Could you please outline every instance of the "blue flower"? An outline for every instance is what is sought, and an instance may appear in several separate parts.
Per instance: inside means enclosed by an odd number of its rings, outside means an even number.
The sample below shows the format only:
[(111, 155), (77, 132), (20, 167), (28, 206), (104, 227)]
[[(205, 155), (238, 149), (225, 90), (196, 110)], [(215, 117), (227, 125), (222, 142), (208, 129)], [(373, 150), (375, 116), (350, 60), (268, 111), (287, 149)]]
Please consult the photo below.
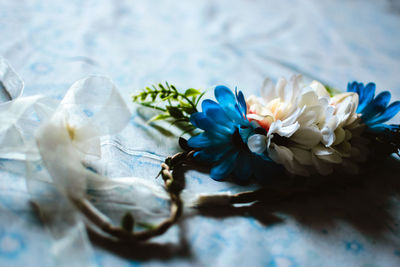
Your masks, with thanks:
[(361, 119), (368, 127), (371, 132), (381, 132), (387, 130), (391, 131), (393, 130), (400, 129), (400, 125), (388, 125), (383, 123), (394, 117), (400, 110), (400, 101), (395, 101), (389, 105), (390, 100), (391, 96), (390, 92), (386, 91), (381, 92), (375, 97), (376, 84), (372, 83), (368, 83), (365, 87), (363, 83), (354, 82), (352, 83), (348, 83), (347, 92), (356, 92), (359, 96), (359, 104), (356, 112), (361, 114)]
[(234, 94), (230, 89), (224, 86), (217, 86), (214, 91), (215, 97), (219, 103), (208, 99), (202, 102), (202, 112), (198, 112), (191, 115), (190, 121), (196, 127), (205, 131), (197, 136), (191, 137), (188, 141), (188, 145), (197, 150), (193, 156), (196, 160), (212, 164), (210, 175), (214, 180), (221, 180), (233, 173), (237, 182), (247, 182), (253, 173), (257, 177), (261, 177), (266, 175), (264, 168), (269, 162), (253, 153), (248, 148), (246, 144), (249, 135), (252, 134), (257, 126), (249, 122), (246, 117), (246, 103), (242, 92)]

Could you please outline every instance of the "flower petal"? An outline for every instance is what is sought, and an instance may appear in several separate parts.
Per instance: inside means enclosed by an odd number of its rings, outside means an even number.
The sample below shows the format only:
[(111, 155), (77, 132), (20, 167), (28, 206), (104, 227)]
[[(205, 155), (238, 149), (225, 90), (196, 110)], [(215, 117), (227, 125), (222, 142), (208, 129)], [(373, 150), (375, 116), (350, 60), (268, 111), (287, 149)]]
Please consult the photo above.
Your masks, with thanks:
[(233, 153), (227, 152), (224, 156), (216, 166), (211, 169), (210, 174), (211, 178), (215, 180), (220, 180), (225, 178), (232, 172), (235, 167), (236, 160), (238, 156), (239, 152), (230, 151)]
[(228, 153), (232, 148), (231, 146), (225, 146), (216, 146), (210, 147), (200, 151), (195, 152), (193, 156), (196, 160), (206, 162), (214, 162), (218, 161)]
[(391, 96), (390, 92), (386, 91), (384, 91), (379, 94), (364, 110), (362, 116), (363, 121), (367, 121), (379, 113), (383, 112), (389, 103), (391, 98)]
[(212, 121), (202, 112), (197, 112), (192, 114), (190, 118), (190, 122), (196, 127), (201, 129), (205, 131), (213, 132), (215, 134), (223, 135), (227, 135), (231, 134), (231, 129), (222, 126), (217, 124)]
[(243, 94), (242, 91), (239, 91), (239, 93), (237, 93), (237, 86), (235, 89), (236, 97), (240, 110), (241, 113), (245, 116), (247, 111), (247, 107), (245, 99)]
[(306, 150), (301, 148), (293, 147), (289, 148), (292, 152), (294, 156), (294, 157), (300, 164), (305, 165), (312, 165), (312, 161), (311, 157), (312, 155), (310, 151), (311, 150)]
[(375, 94), (376, 86), (374, 83), (369, 83), (364, 87), (362, 83), (360, 83), (359, 86), (359, 92), (358, 90), (359, 98), (359, 103), (357, 111), (357, 113), (362, 113), (364, 109), (373, 99)]
[(385, 111), (376, 117), (365, 123), (368, 125), (379, 124), (387, 121), (394, 117), (400, 110), (400, 101), (395, 101), (397, 102), (394, 102), (387, 107)]
[(354, 81), (355, 82), (351, 83), (349, 82), (347, 86), (347, 92), (353, 92), (358, 93), (358, 83)]
[(320, 130), (315, 125), (311, 125), (313, 126), (298, 129), (291, 137), (292, 140), (298, 143), (307, 147), (312, 147), (318, 144), (321, 140), (322, 136)]
[(272, 143), (268, 150), (268, 155), (271, 159), (277, 163), (282, 164), (284, 164), (293, 160), (293, 155), (292, 151), (288, 148), (284, 146), (280, 146)]
[(264, 152), (267, 146), (266, 141), (266, 136), (264, 135), (258, 134), (254, 134), (248, 138), (248, 143), (247, 143), (250, 150), (250, 151), (255, 153), (260, 154)]
[(271, 79), (267, 78), (266, 78), (263, 83), (262, 87), (261, 88), (261, 96), (262, 96), (264, 100), (269, 101), (276, 98), (277, 96), (275, 90), (275, 85), (273, 81)]
[(235, 122), (238, 123), (242, 122), (244, 118), (243, 119), (240, 113), (238, 113), (236, 99), (235, 95), (233, 93), (228, 87), (224, 86), (217, 86), (214, 91), (215, 97), (225, 112), (225, 114)]
[(319, 174), (324, 175), (328, 175), (333, 172), (333, 168), (331, 164), (325, 162), (318, 158), (314, 155), (312, 155), (312, 159), (314, 167), (315, 167)]
[(203, 148), (223, 143), (229, 143), (230, 139), (226, 135), (225, 137), (227, 138), (221, 139), (207, 132), (205, 132), (198, 135), (194, 136), (192, 136), (188, 141), (188, 145), (193, 148)]
[(233, 131), (234, 125), (230, 118), (226, 115), (224, 111), (220, 105), (214, 101), (209, 99), (205, 99), (207, 100), (202, 101), (202, 109), (203, 113), (205, 113), (207, 117), (214, 121), (216, 123), (225, 126)]
[(247, 181), (250, 177), (251, 176), (253, 171), (252, 172), (251, 158), (249, 153), (242, 152), (238, 154), (237, 162), (240, 162), (240, 164), (237, 164), (236, 169), (235, 167), (234, 172), (236, 180), (241, 181)]

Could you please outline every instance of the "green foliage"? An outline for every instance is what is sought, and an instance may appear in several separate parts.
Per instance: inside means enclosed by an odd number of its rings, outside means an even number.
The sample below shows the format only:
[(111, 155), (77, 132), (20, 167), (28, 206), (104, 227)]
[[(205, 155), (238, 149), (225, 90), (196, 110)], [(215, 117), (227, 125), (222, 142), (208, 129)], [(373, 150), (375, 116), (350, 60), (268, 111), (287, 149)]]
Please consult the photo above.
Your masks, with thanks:
[(166, 81), (165, 85), (160, 83), (157, 85), (153, 85), (142, 90), (139, 93), (132, 96), (132, 101), (143, 106), (157, 110), (161, 112), (148, 121), (151, 122), (163, 120), (170, 121), (173, 125), (177, 125), (184, 130), (184, 133), (191, 132), (196, 128), (190, 123), (190, 115), (198, 111), (197, 106), (205, 93), (193, 88), (186, 89), (183, 93), (179, 92), (174, 85), (169, 85)]

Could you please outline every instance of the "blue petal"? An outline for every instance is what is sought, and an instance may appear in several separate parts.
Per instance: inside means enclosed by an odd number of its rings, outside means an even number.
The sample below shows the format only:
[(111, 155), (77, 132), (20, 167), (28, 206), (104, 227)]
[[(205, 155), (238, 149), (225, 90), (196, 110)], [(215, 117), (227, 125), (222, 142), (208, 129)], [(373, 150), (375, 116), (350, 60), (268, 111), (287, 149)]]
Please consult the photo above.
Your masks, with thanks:
[(223, 105), (229, 105), (233, 107), (236, 103), (236, 99), (234, 94), (233, 93), (228, 87), (220, 85), (215, 88), (214, 93), (215, 97), (220, 104)]
[(364, 87), (362, 83), (360, 83), (358, 88), (359, 98), (359, 105), (357, 111), (357, 113), (362, 113), (362, 112), (367, 105), (373, 100), (376, 88), (376, 87), (374, 83), (369, 83)]
[(210, 174), (211, 178), (212, 178), (216, 180), (220, 180), (226, 178), (233, 170), (235, 166), (237, 157), (239, 153), (236, 151), (230, 151), (233, 153), (228, 153), (220, 160), (219, 164), (212, 168)]
[(188, 141), (188, 145), (193, 148), (203, 148), (223, 143), (228, 143), (230, 142), (230, 138), (226, 136), (225, 135), (223, 139), (218, 136), (216, 136), (207, 132), (205, 132), (198, 135), (191, 137)]
[(236, 123), (240, 123), (243, 119), (239, 111), (239, 113), (238, 113), (236, 101), (236, 97), (235, 96), (231, 90), (225, 86), (217, 86), (214, 91), (215, 97), (225, 112), (225, 113), (230, 119)]
[(365, 123), (370, 126), (373, 124), (379, 124), (387, 121), (394, 117), (400, 110), (400, 101), (395, 101), (397, 102), (394, 102), (387, 107), (385, 111), (378, 116)]
[(363, 112), (362, 118), (365, 122), (376, 115), (377, 114), (383, 112), (389, 103), (390, 101), (391, 96), (390, 92), (386, 91), (384, 91), (379, 94), (371, 103), (367, 105)]
[(218, 161), (227, 153), (231, 151), (232, 147), (233, 146), (226, 145), (224, 146), (220, 146), (212, 147), (199, 151), (195, 152), (193, 156), (196, 160), (206, 162), (214, 162)]
[(247, 181), (250, 177), (252, 174), (251, 161), (251, 157), (250, 159), (251, 154), (250, 153), (242, 152), (238, 154), (237, 162), (239, 163), (234, 170), (235, 178), (235, 180), (242, 181)]
[(244, 143), (247, 143), (248, 142), (248, 138), (254, 133), (254, 128), (250, 125), (242, 127), (239, 128), (239, 133)]
[(353, 92), (358, 93), (357, 88), (358, 90), (358, 83), (354, 81), (353, 83), (348, 83), (347, 90), (347, 92)]
[(207, 117), (214, 121), (215, 123), (226, 126), (229, 130), (230, 129), (232, 133), (234, 129), (234, 125), (230, 119), (225, 113), (224, 111), (219, 104), (211, 100), (207, 99), (202, 102), (202, 109), (203, 113), (205, 113)]
[(190, 118), (190, 122), (196, 127), (204, 130), (205, 131), (213, 132), (214, 134), (223, 135), (227, 135), (231, 134), (231, 130), (227, 128), (219, 125), (210, 120), (203, 112), (197, 112), (192, 114)]
[(240, 108), (240, 112), (241, 112), (243, 116), (246, 116), (247, 111), (247, 107), (245, 99), (243, 94), (242, 91), (239, 91), (239, 93), (237, 93), (237, 86), (235, 89), (235, 93), (239, 108)]

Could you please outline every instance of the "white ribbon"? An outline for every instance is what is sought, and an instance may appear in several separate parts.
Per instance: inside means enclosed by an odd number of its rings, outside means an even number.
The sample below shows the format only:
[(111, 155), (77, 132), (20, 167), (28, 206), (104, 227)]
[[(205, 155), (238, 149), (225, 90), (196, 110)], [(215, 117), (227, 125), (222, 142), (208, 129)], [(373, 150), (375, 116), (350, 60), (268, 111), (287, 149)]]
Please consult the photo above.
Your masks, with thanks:
[[(137, 221), (155, 223), (168, 215), (169, 196), (162, 186), (146, 179), (133, 177), (108, 178), (89, 170), (86, 166), (101, 159), (101, 139), (119, 132), (127, 125), (131, 116), (130, 111), (113, 83), (107, 78), (100, 76), (92, 76), (79, 80), (72, 85), (61, 102), (40, 95), (23, 97), (23, 82), (6, 60), (0, 57), (0, 82), (10, 100), (0, 104), (0, 158), (26, 162), (26, 180), (28, 190), (39, 207), (43, 219), (49, 223), (47, 225), (55, 240), (52, 250), (58, 265), (62, 266), (89, 265), (91, 250), (84, 228), (82, 217), (69, 200), (86, 198), (95, 202), (98, 208), (119, 219), (124, 212), (131, 211)], [(228, 195), (197, 195), (184, 189), (182, 196), (187, 207), (215, 204), (227, 204)], [(71, 253), (76, 260), (71, 262)]]

